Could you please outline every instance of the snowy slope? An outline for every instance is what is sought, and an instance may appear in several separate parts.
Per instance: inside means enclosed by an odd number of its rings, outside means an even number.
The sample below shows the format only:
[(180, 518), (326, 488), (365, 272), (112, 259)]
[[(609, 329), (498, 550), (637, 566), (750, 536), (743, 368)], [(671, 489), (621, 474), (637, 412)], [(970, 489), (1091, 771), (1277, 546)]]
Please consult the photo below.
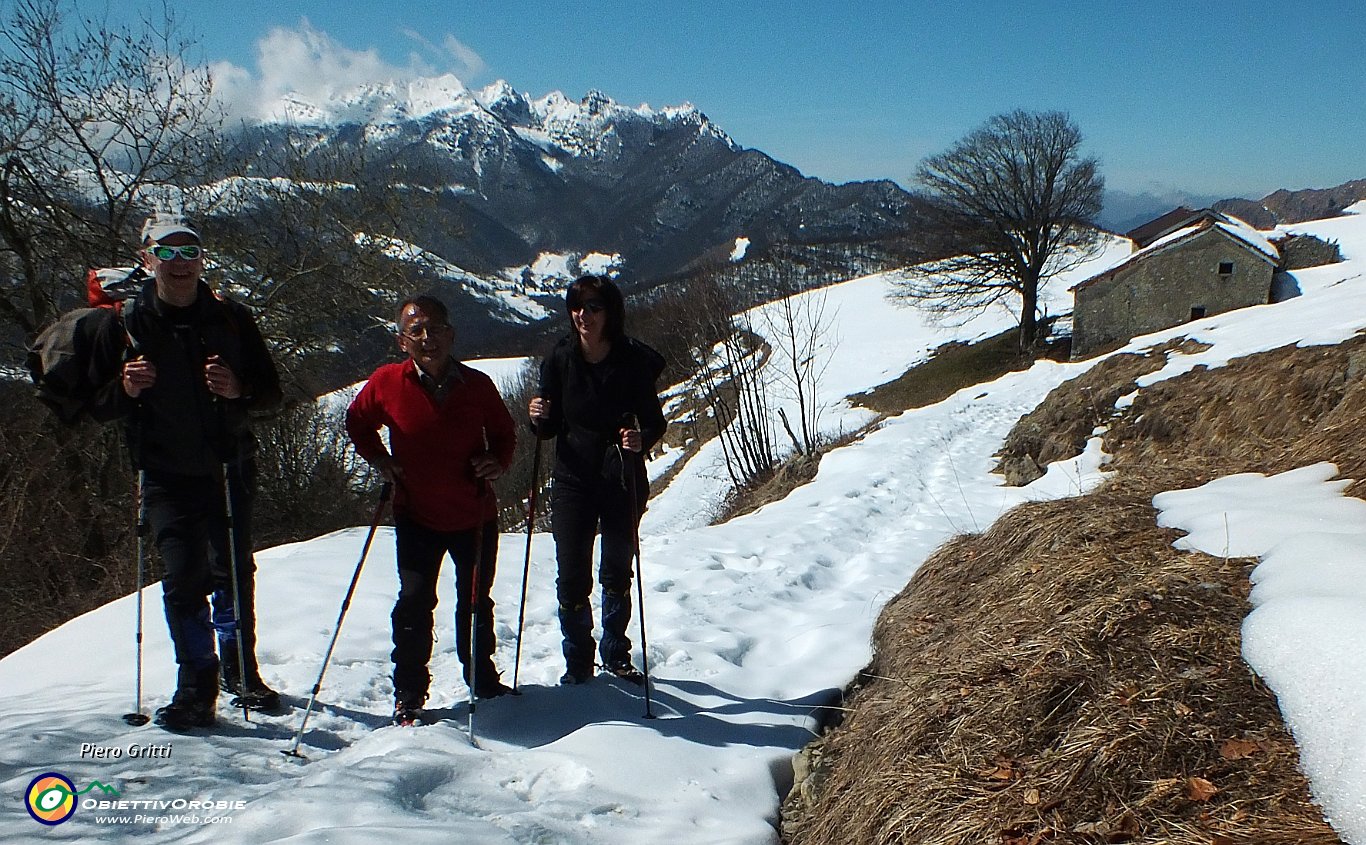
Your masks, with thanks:
[[(1044, 363), (896, 418), (858, 442), (827, 455), (814, 482), (749, 516), (711, 527), (700, 514), (719, 494), (704, 449), (646, 514), (642, 556), (655, 715), (647, 721), (640, 690), (600, 678), (585, 687), (561, 688), (552, 541), (534, 537), (519, 681), (525, 695), (481, 703), (475, 717), (476, 746), (467, 733), (466, 695), (452, 651), (450, 583), (442, 586), (431, 702), (446, 721), (412, 730), (385, 727), (390, 707), (388, 615), (396, 586), (391, 532), (382, 528), (370, 553), (302, 747), (306, 762), (284, 757), (330, 637), (365, 531), (354, 529), (261, 553), (258, 596), (263, 673), (299, 710), (246, 723), (224, 706), (216, 730), (183, 735), (126, 726), (119, 717), (133, 707), (133, 596), (80, 617), (0, 661), (0, 786), (13, 799), (0, 803), (0, 839), (76, 841), (370, 843), (385, 835), (412, 842), (765, 843), (776, 841), (777, 799), (790, 780), (789, 756), (807, 740), (822, 711), (869, 657), (868, 637), (878, 612), (936, 547), (957, 532), (980, 530), (1019, 500), (1081, 493), (1098, 481), (1101, 456), (1093, 449), (1024, 489), (1007, 489), (988, 471), (1003, 435), (1053, 387), (1088, 364)], [(1298, 273), (1305, 296), (1293, 301), (1215, 317), (1182, 327), (1215, 348), (1177, 361), (1165, 374), (1296, 341), (1330, 343), (1366, 326), (1366, 215), (1294, 228), (1335, 233), (1350, 262)], [(876, 276), (831, 288), (838, 338), (823, 395), (834, 398), (885, 381), (950, 337), (980, 337), (1009, 325), (1009, 315), (989, 315), (958, 329), (927, 325), (918, 313), (887, 304), (888, 276)], [(45, 830), (26, 813), (22, 797), (31, 781), (48, 771), (64, 774), (80, 792), (99, 782), (119, 791), (117, 799), (94, 786), (68, 822)], [(511, 682), (524, 537), (504, 536), (499, 548), (497, 660)], [(155, 586), (147, 590), (146, 709), (165, 703), (174, 673)], [(852, 426), (863, 416), (832, 401), (826, 424)], [(229, 804), (186, 820), (190, 800)], [(145, 802), (126, 809), (100, 809), (98, 801)], [(1321, 717), (1313, 724), (1331, 734), (1339, 723)]]

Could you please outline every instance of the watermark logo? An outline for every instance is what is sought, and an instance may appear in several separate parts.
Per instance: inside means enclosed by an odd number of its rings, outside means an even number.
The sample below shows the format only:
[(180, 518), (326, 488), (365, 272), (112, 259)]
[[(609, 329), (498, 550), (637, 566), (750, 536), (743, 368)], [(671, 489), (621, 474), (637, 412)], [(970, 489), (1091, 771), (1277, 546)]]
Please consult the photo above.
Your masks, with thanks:
[(62, 773), (48, 772), (38, 776), (31, 781), (25, 793), (26, 808), (33, 819), (41, 824), (53, 826), (66, 822), (74, 815), (78, 805), (77, 798), (97, 788), (104, 793), (118, 796), (118, 791), (97, 781), (93, 782), (80, 792), (76, 791), (74, 783)]

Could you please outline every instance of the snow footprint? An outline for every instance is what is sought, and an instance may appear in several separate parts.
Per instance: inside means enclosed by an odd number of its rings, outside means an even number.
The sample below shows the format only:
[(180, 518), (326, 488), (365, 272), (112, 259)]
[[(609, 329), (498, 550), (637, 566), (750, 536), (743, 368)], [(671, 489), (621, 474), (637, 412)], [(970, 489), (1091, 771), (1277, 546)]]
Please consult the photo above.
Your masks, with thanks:
[(445, 766), (420, 766), (407, 770), (399, 774), (392, 788), (395, 803), (407, 810), (422, 811), (426, 809), (427, 796), (452, 780), (453, 769)]
[(744, 659), (753, 648), (757, 641), (753, 636), (739, 636), (734, 645), (718, 647), (715, 654), (738, 667), (742, 666)]
[(569, 761), (565, 761), (507, 778), (500, 784), (523, 802), (537, 804), (553, 799), (563, 793), (577, 791), (590, 785), (592, 778), (590, 770), (585, 766)]

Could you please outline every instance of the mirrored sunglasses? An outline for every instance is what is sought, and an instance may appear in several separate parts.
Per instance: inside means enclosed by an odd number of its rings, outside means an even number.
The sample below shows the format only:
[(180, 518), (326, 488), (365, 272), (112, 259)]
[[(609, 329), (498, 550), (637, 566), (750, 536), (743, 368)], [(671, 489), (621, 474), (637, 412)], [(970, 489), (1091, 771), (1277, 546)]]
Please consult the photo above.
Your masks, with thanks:
[(195, 260), (203, 256), (203, 250), (201, 246), (192, 244), (181, 246), (153, 245), (148, 251), (160, 261), (167, 261), (177, 258), (187, 260)]

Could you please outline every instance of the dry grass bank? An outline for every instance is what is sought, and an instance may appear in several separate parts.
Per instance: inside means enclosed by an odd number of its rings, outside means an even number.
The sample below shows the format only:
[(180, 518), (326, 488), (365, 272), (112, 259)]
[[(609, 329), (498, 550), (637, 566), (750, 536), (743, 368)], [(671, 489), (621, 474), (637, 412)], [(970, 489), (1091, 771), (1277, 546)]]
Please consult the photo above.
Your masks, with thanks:
[(1055, 391), (1014, 433), (1002, 456), (1020, 462), (1065, 456), (1065, 445), (1105, 421), (1116, 477), (1084, 498), (1021, 506), (980, 535), (960, 537), (937, 551), (885, 610), (874, 634), (876, 658), (850, 690), (844, 723), (815, 742), (801, 761), (804, 775), (783, 808), (783, 838), (792, 845), (823, 843), (1148, 843), (1338, 843), (1311, 799), (1272, 695), (1241, 659), (1240, 633), (1253, 560), (1229, 560), (1172, 549), (1177, 533), (1157, 527), (1150, 498), (1161, 490), (1190, 487), (1235, 471), (1277, 472), (1327, 459), (1356, 481), (1348, 494), (1366, 495), (1366, 446), (1358, 433), (1366, 404), (1366, 340), (1333, 347), (1287, 348), (1249, 357), (1217, 370), (1200, 370), (1141, 391), (1134, 405), (1112, 420), (1103, 412), (1156, 362), (1131, 355)]

